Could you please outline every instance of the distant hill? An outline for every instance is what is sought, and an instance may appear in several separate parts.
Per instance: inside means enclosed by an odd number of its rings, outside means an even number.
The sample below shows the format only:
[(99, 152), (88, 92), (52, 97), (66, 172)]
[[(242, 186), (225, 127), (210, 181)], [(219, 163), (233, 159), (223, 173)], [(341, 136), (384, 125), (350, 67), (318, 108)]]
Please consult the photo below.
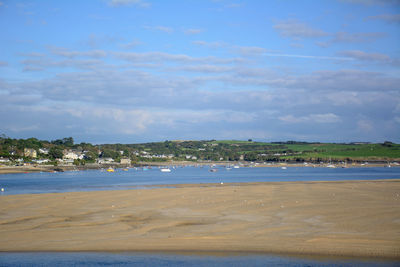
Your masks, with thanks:
[[(117, 162), (122, 158), (130, 158), (133, 162), (142, 161), (159, 161), (178, 160), (201, 161), (239, 161), (280, 162), (284, 161), (295, 162), (314, 162), (329, 161), (333, 162), (344, 161), (348, 162), (357, 161), (387, 161), (400, 160), (400, 145), (391, 142), (377, 143), (356, 142), (348, 143), (327, 143), (290, 141), (282, 142), (262, 142), (231, 140), (203, 140), (197, 141), (181, 140), (133, 144), (111, 144), (93, 145), (89, 143), (75, 144), (72, 137), (49, 141), (39, 140), (35, 138), (23, 139), (14, 139), (3, 136), (0, 140), (0, 157), (14, 160), (22, 157), (29, 161), (30, 157), (24, 156), (24, 149), (29, 148), (37, 151), (37, 157), (52, 160), (64, 157), (66, 152), (75, 152), (82, 156), (77, 163), (94, 162), (100, 158), (111, 158)], [(49, 153), (40, 153), (47, 150)]]

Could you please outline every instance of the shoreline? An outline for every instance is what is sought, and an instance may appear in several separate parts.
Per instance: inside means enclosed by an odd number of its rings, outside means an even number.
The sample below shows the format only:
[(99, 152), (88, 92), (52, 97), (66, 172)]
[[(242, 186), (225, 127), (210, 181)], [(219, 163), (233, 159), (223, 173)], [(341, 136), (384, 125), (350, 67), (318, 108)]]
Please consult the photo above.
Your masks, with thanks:
[(277, 182), (220, 185), (216, 184), (181, 185), (176, 188), (159, 188), (113, 191), (100, 191), (0, 196), (0, 232), (3, 241), (0, 245), (0, 252), (44, 251), (73, 252), (83, 251), (100, 252), (175, 252), (260, 253), (325, 256), (366, 257), (400, 259), (400, 180), (369, 180), (371, 181)]
[(369, 261), (398, 262), (400, 261), (400, 257), (394, 256), (367, 255), (361, 254), (333, 254), (319, 253), (297, 252), (289, 252), (280, 250), (274, 251), (235, 250), (206, 250), (208, 249), (200, 250), (189, 249), (171, 250), (166, 249), (162, 250), (156, 249), (150, 249), (144, 250), (140, 249), (136, 250), (109, 250), (72, 250), (31, 250), (9, 251), (0, 251), (0, 254), (5, 253), (82, 253), (101, 253), (118, 254), (131, 253), (156, 254), (192, 256), (198, 255), (203, 256), (222, 256), (220, 257), (229, 256), (263, 256), (263, 255), (287, 257), (320, 260), (356, 260)]
[[(57, 166), (49, 165), (37, 165), (15, 166), (0, 166), (0, 174), (32, 173), (39, 172), (75, 171), (94, 170), (104, 169), (109, 167), (118, 168), (124, 168), (128, 167), (132, 168), (136, 167), (147, 166), (153, 167), (178, 166), (182, 167), (189, 166), (212, 166), (210, 165), (225, 166), (239, 165), (242, 167), (269, 167), (273, 168), (288, 167), (321, 168), (326, 168), (329, 164), (328, 163), (322, 164), (311, 164), (306, 165), (298, 163), (277, 163), (252, 165), (247, 162), (200, 162), (180, 161), (175, 162), (140, 162), (134, 165), (108, 164), (90, 164), (78, 166), (72, 165), (61, 165)], [(381, 167), (387, 167), (387, 164), (383, 163), (372, 163), (368, 164), (354, 163), (349, 165), (339, 164), (334, 164), (336, 168), (358, 168)], [(400, 167), (400, 165), (393, 165), (394, 168)]]

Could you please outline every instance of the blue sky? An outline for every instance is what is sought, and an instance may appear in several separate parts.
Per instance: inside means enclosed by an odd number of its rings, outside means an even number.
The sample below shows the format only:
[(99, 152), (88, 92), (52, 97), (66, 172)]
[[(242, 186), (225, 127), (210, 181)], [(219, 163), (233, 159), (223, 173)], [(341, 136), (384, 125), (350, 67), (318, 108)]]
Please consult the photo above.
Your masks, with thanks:
[(270, 1), (197, 0), (188, 1), (123, 0), (53, 1), (0, 1), (0, 132), (14, 138), (33, 137), (50, 140), (70, 136), (79, 142), (106, 143), (132, 143), (171, 140), (235, 139), (265, 141), (283, 141), (288, 140), (334, 142), (366, 141), (377, 142), (388, 140), (400, 143), (400, 0)]

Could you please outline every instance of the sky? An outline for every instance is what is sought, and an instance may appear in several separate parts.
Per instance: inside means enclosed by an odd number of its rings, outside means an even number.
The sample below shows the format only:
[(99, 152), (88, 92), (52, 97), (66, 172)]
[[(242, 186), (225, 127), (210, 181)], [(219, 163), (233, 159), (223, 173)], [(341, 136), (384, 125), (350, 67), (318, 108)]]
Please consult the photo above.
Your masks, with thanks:
[(13, 138), (37, 138), (43, 140), (52, 140), (72, 136), (76, 142), (105, 143), (137, 143), (170, 140), (195, 140), (226, 139), (264, 141), (287, 141), (342, 142), (365, 141), (369, 142), (400, 141), (400, 0), (325, 0), (321, 1), (257, 0), (138, 0), (36, 1), (0, 0), (0, 133)]

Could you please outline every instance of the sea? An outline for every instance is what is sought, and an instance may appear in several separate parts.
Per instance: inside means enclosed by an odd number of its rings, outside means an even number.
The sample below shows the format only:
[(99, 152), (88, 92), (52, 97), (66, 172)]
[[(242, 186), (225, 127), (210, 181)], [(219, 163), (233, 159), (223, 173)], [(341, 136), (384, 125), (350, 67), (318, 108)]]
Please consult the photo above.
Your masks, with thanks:
[(251, 167), (229, 168), (222, 166), (175, 166), (170, 166), (171, 172), (161, 172), (158, 167), (149, 167), (122, 169), (117, 169), (113, 172), (107, 172), (106, 169), (100, 170), (71, 171), (51, 173), (47, 172), (37, 173), (0, 174), (0, 188), (4, 188), (4, 192), (0, 192), (0, 195), (19, 194), (32, 194), (89, 191), (118, 190), (150, 188), (167, 185), (172, 186), (179, 184), (227, 183), (264, 182), (322, 181), (361, 180), (400, 179), (400, 167), (387, 168), (383, 167), (344, 168), (289, 167), (285, 169), (278, 167)]
[[(6, 174), (0, 175), (0, 188), (4, 189), (0, 194), (0, 206), (2, 196), (20, 194), (36, 194), (87, 191), (116, 190), (156, 188), (162, 186), (173, 187), (179, 184), (223, 183), (268, 182), (317, 181), (364, 180), (400, 179), (400, 167), (326, 168), (300, 167), (287, 167), (286, 169), (277, 167), (254, 167), (226, 168), (226, 166), (170, 166), (171, 172), (162, 172), (157, 167), (117, 169), (113, 172), (102, 170), (71, 171), (52, 173), (34, 173)], [(258, 254), (246, 253), (172, 253), (154, 252), (150, 253), (140, 252), (46, 252), (0, 252), (0, 266), (151, 266), (275, 266), (400, 266), (400, 261), (392, 259), (364, 258), (312, 257), (293, 255)]]

